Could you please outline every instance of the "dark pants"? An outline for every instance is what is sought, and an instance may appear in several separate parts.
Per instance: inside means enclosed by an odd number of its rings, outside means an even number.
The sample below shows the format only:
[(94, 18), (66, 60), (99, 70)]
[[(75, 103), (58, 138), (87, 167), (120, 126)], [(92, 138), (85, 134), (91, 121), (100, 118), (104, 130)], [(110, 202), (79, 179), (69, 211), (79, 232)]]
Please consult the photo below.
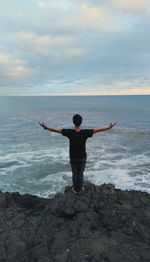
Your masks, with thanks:
[(80, 192), (83, 186), (83, 173), (85, 168), (86, 162), (86, 158), (82, 158), (84, 159), (70, 159), (70, 162), (72, 170), (72, 178), (74, 190), (77, 192)]

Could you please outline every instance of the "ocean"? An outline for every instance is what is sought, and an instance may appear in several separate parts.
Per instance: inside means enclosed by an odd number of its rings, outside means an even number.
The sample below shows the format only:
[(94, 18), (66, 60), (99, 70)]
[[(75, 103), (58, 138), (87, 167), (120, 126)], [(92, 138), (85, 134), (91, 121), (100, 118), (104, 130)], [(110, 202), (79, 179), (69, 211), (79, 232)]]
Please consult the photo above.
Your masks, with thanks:
[(16, 191), (22, 194), (27, 193), (33, 194), (42, 197), (51, 197), (58, 192), (62, 192), (67, 185), (72, 185), (72, 179), (71, 170), (69, 162), (69, 146), (68, 139), (59, 134), (46, 131), (39, 126), (38, 121), (44, 121), (49, 127), (72, 128), (72, 116), (77, 113), (81, 114), (83, 118), (83, 128), (103, 127), (108, 126), (110, 122), (117, 121), (117, 125), (112, 129), (105, 132), (98, 133), (87, 140), (87, 163), (84, 175), (85, 179), (99, 185), (105, 183), (114, 183), (116, 188), (131, 190), (133, 189), (150, 192), (150, 96), (61, 96), (21, 97), (0, 97), (0, 190), (4, 192), (8, 191), (12, 192)]

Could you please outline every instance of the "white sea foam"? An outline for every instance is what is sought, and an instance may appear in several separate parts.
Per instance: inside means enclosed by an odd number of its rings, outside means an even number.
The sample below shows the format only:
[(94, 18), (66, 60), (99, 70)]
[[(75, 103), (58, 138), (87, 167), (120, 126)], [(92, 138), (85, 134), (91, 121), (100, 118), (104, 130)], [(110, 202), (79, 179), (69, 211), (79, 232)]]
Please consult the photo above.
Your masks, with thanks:
[[(6, 179), (0, 182), (1, 190), (6, 189), (12, 191), (16, 189), (21, 193), (26, 192), (39, 195), (39, 196), (46, 197), (50, 196), (57, 192), (61, 191), (69, 183), (71, 183), (71, 168), (69, 172), (67, 169), (69, 164), (68, 157), (68, 147), (62, 148), (57, 147), (49, 149), (44, 149), (36, 151), (26, 151), (7, 154), (0, 157), (0, 162), (4, 164), (4, 168), (1, 168), (0, 173)], [(148, 176), (149, 170), (149, 156), (146, 154), (141, 154), (133, 155), (128, 152), (124, 153), (121, 155), (116, 152), (109, 152), (108, 147), (104, 145), (92, 152), (89, 152), (89, 156), (85, 172), (85, 178), (96, 184), (111, 183), (115, 184), (116, 188), (127, 189), (129, 190), (134, 189), (150, 192), (150, 177)], [(43, 171), (45, 168), (55, 168), (54, 174), (50, 169), (50, 174), (48, 174), (42, 178), (40, 176), (36, 177), (35, 165), (43, 165)], [(17, 168), (23, 168), (24, 172), (16, 174)], [(20, 177), (22, 177), (22, 182), (25, 186), (19, 185)], [(64, 171), (59, 172), (63, 167)], [(142, 169), (144, 165), (146, 169)], [(13, 178), (10, 174), (14, 174)], [(104, 153), (100, 155), (101, 151)], [(60, 167), (58, 169), (58, 162)], [(48, 173), (48, 170), (44, 172)], [(49, 167), (47, 166), (49, 162)]]
[[(69, 172), (58, 172), (60, 173), (48, 175), (44, 178), (37, 180), (36, 177), (28, 178), (24, 178), (24, 186), (20, 185), (15, 180), (10, 186), (10, 183), (5, 183), (5, 191), (17, 191), (21, 193), (21, 194), (28, 193), (35, 194), (39, 196), (40, 197), (50, 197), (57, 193), (58, 192), (63, 192), (65, 186), (70, 185), (71, 185), (71, 173)], [(4, 184), (2, 181), (1, 186), (4, 186)], [(38, 187), (38, 192), (37, 190)]]
[(0, 158), (0, 163), (5, 163), (5, 168), (9, 168), (9, 163), (17, 162), (16, 163), (16, 167), (18, 162), (18, 166), (20, 165), (29, 166), (27, 165), (32, 164), (35, 162), (43, 161), (47, 159), (48, 159), (53, 162), (60, 161), (66, 161), (68, 157), (68, 150), (60, 148), (52, 148), (52, 149), (33, 151), (25, 151), (21, 152), (9, 153), (6, 155), (1, 155)]
[(109, 169), (105, 170), (96, 171), (93, 173), (92, 171), (88, 171), (88, 173), (87, 177), (93, 182), (97, 184), (110, 183), (112, 183), (116, 185), (124, 185), (128, 186), (132, 184), (133, 182), (133, 178), (128, 175), (127, 170), (117, 169), (107, 168)]

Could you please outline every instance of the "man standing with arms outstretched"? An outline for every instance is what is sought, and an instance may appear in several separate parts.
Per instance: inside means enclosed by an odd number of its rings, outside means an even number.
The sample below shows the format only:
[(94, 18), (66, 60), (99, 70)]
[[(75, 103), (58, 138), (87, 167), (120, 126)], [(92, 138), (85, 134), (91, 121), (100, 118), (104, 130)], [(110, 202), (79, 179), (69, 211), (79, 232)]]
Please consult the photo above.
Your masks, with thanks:
[(44, 129), (49, 131), (59, 133), (68, 138), (70, 143), (69, 150), (70, 162), (72, 170), (73, 191), (74, 193), (78, 193), (84, 190), (83, 183), (83, 173), (85, 168), (87, 155), (86, 154), (86, 141), (88, 138), (93, 136), (93, 134), (111, 129), (115, 126), (116, 122), (112, 123), (107, 127), (100, 128), (86, 129), (82, 129), (81, 127), (82, 121), (82, 117), (78, 114), (77, 114), (73, 116), (73, 122), (75, 127), (72, 129), (67, 129), (51, 128), (47, 127), (44, 123), (39, 123)]

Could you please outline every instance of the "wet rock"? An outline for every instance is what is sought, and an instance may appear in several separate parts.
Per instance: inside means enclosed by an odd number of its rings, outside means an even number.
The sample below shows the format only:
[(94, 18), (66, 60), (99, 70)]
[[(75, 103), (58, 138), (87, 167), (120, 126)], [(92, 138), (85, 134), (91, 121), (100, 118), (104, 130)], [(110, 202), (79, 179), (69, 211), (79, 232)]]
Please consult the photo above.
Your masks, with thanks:
[(96, 186), (88, 181), (85, 185), (85, 190), (79, 194), (74, 194), (70, 187), (66, 187), (64, 193), (57, 193), (53, 199), (44, 199), (27, 194), (22, 196), (18, 193), (0, 192), (0, 261), (9, 262), (31, 262), (29, 261), (44, 262), (52, 261), (59, 262), (83, 262), (88, 261), (92, 262), (101, 261), (118, 262), (122, 261), (127, 262), (133, 262), (150, 261), (150, 195), (144, 192), (132, 191), (124, 191), (115, 189), (115, 186), (111, 184), (105, 184), (100, 186)]

